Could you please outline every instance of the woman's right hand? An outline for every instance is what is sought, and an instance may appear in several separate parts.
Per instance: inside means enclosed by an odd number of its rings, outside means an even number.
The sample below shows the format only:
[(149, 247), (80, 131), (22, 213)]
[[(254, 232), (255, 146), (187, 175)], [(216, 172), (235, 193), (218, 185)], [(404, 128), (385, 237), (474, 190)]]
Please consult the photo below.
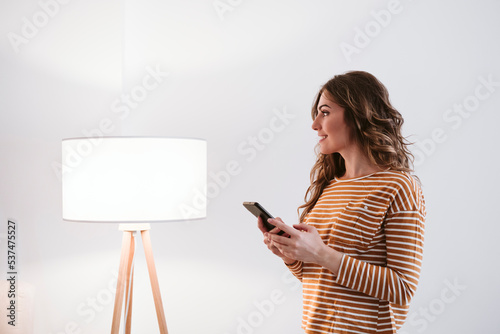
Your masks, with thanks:
[[(268, 248), (274, 254), (281, 258), (287, 264), (291, 264), (295, 262), (295, 259), (294, 259), (287, 257), (281, 253), (269, 236), (269, 234), (278, 234), (281, 230), (277, 228), (276, 227), (270, 231), (267, 231), (260, 216), (258, 218), (258, 226), (264, 236), (264, 242)], [(274, 218), (282, 222), (284, 222), (278, 217)], [(282, 235), (285, 237), (290, 236), (286, 233)]]

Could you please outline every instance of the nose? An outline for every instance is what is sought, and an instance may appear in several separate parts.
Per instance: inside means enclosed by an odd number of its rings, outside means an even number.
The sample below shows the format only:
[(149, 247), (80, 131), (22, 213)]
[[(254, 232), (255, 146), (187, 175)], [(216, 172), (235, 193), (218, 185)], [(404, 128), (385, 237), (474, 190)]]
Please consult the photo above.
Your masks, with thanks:
[(316, 117), (313, 122), (311, 127), (312, 127), (313, 130), (318, 131), (321, 127), (319, 120), (319, 117)]

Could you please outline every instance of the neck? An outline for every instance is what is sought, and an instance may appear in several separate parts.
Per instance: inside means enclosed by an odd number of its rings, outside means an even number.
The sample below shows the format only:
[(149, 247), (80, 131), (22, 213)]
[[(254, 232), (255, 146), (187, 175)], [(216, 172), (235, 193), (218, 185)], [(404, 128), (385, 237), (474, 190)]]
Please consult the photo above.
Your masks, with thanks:
[(346, 173), (338, 179), (350, 179), (359, 177), (371, 174), (380, 171), (384, 170), (384, 169), (372, 163), (367, 156), (363, 154), (360, 150), (356, 148), (346, 152), (342, 152), (341, 154), (345, 161)]

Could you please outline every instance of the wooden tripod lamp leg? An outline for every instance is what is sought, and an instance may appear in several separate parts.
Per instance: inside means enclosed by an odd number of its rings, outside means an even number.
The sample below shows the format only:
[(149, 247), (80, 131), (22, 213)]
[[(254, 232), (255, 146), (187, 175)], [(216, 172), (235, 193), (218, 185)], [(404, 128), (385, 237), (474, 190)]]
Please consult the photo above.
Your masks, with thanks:
[[(125, 321), (125, 330), (127, 334), (131, 333), (132, 302), (133, 280), (133, 269), (132, 265), (134, 256), (135, 244), (135, 239), (133, 236), (134, 230), (129, 229), (127, 226), (120, 227), (123, 232), (123, 237), (119, 270), (113, 315), (111, 334), (119, 334), (121, 315), (123, 304), (124, 294), (128, 308), (128, 312)], [(136, 228), (135, 230), (141, 230), (141, 234), (149, 273), (158, 322), (161, 334), (168, 334), (168, 333), (156, 271), (149, 233), (149, 225), (140, 229)]]
[(130, 253), (132, 236), (132, 232), (128, 231), (123, 231), (122, 247), (121, 251), (119, 271), (117, 283), (112, 325), (111, 334), (118, 334), (119, 332), (121, 312), (123, 303), (124, 291), (126, 281), (127, 271), (127, 267), (130, 260)]
[(126, 334), (131, 334), (132, 305), (133, 287), (133, 270), (134, 270), (132, 266), (134, 257), (135, 248), (135, 235), (136, 231), (131, 233), (134, 235), (131, 239), (131, 244), (129, 253), (129, 257), (127, 265), (126, 276), (125, 309), (126, 307), (125, 331)]
[(142, 230), (141, 233), (145, 254), (148, 269), (149, 273), (152, 290), (160, 331), (161, 334), (168, 334), (167, 326), (164, 313), (160, 291), (154, 261), (151, 244), (150, 238), (148, 230)]

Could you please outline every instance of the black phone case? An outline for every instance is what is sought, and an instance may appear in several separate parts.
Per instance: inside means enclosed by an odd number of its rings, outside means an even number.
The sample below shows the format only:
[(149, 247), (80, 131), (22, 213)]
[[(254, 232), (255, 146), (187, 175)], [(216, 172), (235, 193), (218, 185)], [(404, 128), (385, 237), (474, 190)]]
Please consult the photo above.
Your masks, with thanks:
[[(260, 216), (267, 231), (270, 231), (276, 227), (267, 221), (270, 218), (275, 218), (257, 202), (244, 202), (243, 205), (246, 208), (256, 217)], [(284, 231), (280, 231), (277, 235), (281, 235), (285, 232)]]

